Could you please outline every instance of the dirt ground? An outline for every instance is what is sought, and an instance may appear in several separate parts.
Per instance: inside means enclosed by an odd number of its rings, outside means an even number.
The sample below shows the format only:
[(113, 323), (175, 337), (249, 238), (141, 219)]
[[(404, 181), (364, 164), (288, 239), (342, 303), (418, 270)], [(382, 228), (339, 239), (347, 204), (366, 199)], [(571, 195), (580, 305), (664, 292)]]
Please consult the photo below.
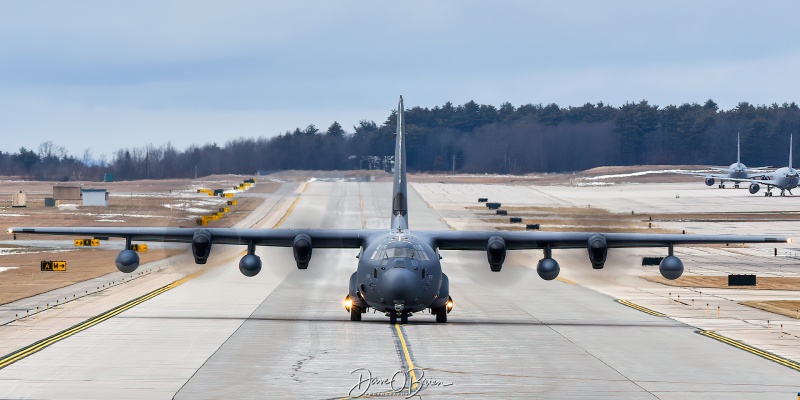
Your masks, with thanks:
[(667, 165), (646, 165), (644, 166), (614, 166), (600, 167), (578, 172), (552, 173), (537, 173), (522, 175), (490, 174), (441, 174), (419, 173), (410, 174), (409, 181), (413, 182), (430, 183), (438, 182), (443, 183), (495, 184), (544, 185), (584, 185), (588, 182), (595, 184), (640, 183), (693, 182), (702, 182), (702, 177), (671, 172), (676, 170), (687, 171), (706, 171), (708, 167), (696, 165), (683, 166)]
[[(13, 268), (0, 273), (2, 280), (0, 294), (0, 304), (4, 304), (107, 274), (116, 271), (114, 261), (118, 252), (114, 250), (90, 249), (83, 249), (74, 251), (53, 253), (21, 254), (9, 254), (3, 255), (1, 265), (7, 268)], [(142, 263), (154, 261), (182, 253), (183, 250), (168, 249), (154, 251), (140, 253), (140, 259)], [(67, 271), (41, 271), (39, 262), (43, 260), (66, 261), (67, 265)]]
[(748, 306), (794, 318), (800, 318), (800, 301), (794, 300), (776, 300), (774, 301), (752, 301), (742, 302), (741, 304)]
[[(52, 197), (52, 186), (64, 183), (0, 180), (0, 199), (7, 199), (0, 203), (0, 226), (4, 230), (12, 226), (115, 226), (196, 227), (198, 217), (218, 211), (220, 207), (229, 207), (230, 211), (217, 221), (209, 221), (209, 227), (229, 227), (246, 217), (263, 202), (260, 198), (246, 197), (222, 198), (196, 192), (198, 188), (217, 189), (231, 189), (249, 176), (223, 175), (181, 180), (146, 180), (103, 183), (82, 182), (84, 188), (106, 188), (110, 194), (108, 207), (79, 206), (79, 201), (61, 201), (59, 207), (44, 207), (44, 197)], [(18, 235), (17, 240), (1, 246), (13, 254), (0, 252), (0, 293), (0, 305), (9, 302), (103, 275), (115, 271), (114, 261), (117, 251), (103, 249), (102, 245), (98, 248), (70, 248), (73, 237)], [(25, 240), (37, 240), (56, 239), (70, 250), (25, 247)], [(182, 251), (161, 249), (139, 254), (143, 263), (174, 256)], [(41, 260), (67, 260), (67, 272), (40, 271)], [(271, 193), (279, 187), (279, 182), (258, 182), (247, 191), (251, 193)], [(11, 207), (11, 196), (21, 190), (25, 191), (28, 199), (27, 207)], [(227, 205), (227, 200), (237, 200), (237, 205)], [(4, 239), (12, 239), (6, 233)]]
[(668, 280), (660, 276), (645, 276), (643, 278), (649, 281), (671, 286), (706, 288), (724, 288), (750, 290), (800, 290), (800, 277), (757, 277), (757, 284), (755, 287), (749, 286), (728, 286), (728, 276), (687, 276), (685, 275), (675, 280)]
[[(483, 205), (467, 206), (467, 209), (475, 210), (481, 221), (493, 224), (499, 230), (525, 230), (525, 224), (539, 224), (542, 231), (595, 232), (599, 231), (610, 232), (665, 233), (683, 233), (679, 231), (651, 227), (652, 220), (646, 215), (633, 215), (625, 213), (613, 213), (605, 209), (582, 207), (547, 207), (525, 206), (511, 206), (501, 208), (509, 214), (505, 216), (497, 215), (495, 210), (489, 210)], [(522, 218), (522, 222), (509, 225), (511, 216)], [(684, 220), (692, 218), (684, 217)]]

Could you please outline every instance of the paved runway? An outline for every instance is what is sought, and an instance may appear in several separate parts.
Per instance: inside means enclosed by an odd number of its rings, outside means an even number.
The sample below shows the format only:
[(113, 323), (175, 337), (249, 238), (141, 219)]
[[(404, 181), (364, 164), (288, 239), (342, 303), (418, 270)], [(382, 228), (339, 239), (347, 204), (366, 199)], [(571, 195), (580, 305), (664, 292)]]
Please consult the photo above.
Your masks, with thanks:
[[(582, 286), (559, 281), (543, 282), (534, 272), (536, 253), (510, 255), (501, 273), (490, 272), (483, 252), (443, 252), (443, 268), (450, 278), (455, 307), (447, 324), (436, 324), (431, 314), (414, 315), (407, 326), (395, 327), (382, 315), (366, 314), (362, 322), (352, 323), (342, 306), (350, 274), (355, 270), (357, 250), (315, 250), (309, 270), (296, 270), (290, 249), (259, 248), (265, 269), (255, 278), (242, 277), (237, 268), (239, 253), (214, 249), (211, 256), (219, 266), (123, 313), (0, 370), (0, 398), (337, 398), (389, 391), (387, 380), (410, 364), (425, 370), (419, 396), (426, 398), (654, 398), (667, 399), (704, 398), (779, 399), (794, 398), (800, 389), (800, 372), (695, 333), (695, 329), (672, 319), (649, 315), (614, 302), (614, 298)], [(389, 212), (390, 183), (316, 182), (309, 185), (281, 227), (387, 228)], [(448, 229), (438, 214), (412, 189), (409, 201), (411, 229)], [(379, 380), (352, 390), (368, 371)]]

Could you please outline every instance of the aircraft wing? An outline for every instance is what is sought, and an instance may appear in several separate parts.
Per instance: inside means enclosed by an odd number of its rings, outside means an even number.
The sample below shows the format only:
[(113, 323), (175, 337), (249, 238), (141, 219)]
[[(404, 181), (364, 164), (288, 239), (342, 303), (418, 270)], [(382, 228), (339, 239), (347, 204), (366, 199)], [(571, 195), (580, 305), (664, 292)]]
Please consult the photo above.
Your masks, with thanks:
[(741, 235), (642, 234), (630, 233), (594, 233), (572, 232), (521, 232), (499, 231), (414, 231), (419, 237), (427, 237), (432, 245), (442, 250), (486, 250), (489, 240), (494, 237), (502, 238), (508, 250), (543, 249), (548, 247), (552, 249), (586, 248), (590, 241), (596, 239), (605, 240), (608, 248), (639, 247), (668, 247), (672, 245), (691, 244), (755, 243), (786, 243), (790, 241), (788, 237), (773, 236)]
[[(778, 184), (777, 180), (773, 179), (759, 179), (755, 178), (741, 179), (731, 178), (730, 181), (746, 183), (756, 183), (760, 185), (764, 185), (769, 187), (772, 186), (777, 186)], [(763, 175), (758, 175), (759, 178)]]
[(670, 173), (672, 173), (684, 175), (688, 175), (707, 178), (712, 178), (729, 180), (729, 173), (714, 173), (695, 171), (674, 171)]
[(8, 233), (74, 236), (75, 238), (86, 237), (110, 237), (125, 238), (134, 241), (179, 242), (191, 243), (197, 231), (203, 231), (208, 232), (212, 243), (287, 247), (291, 247), (295, 238), (302, 233), (310, 237), (315, 248), (358, 248), (362, 246), (367, 238), (373, 235), (386, 234), (388, 230), (350, 229), (250, 229), (224, 228), (152, 228), (92, 227), (14, 227), (8, 229)]

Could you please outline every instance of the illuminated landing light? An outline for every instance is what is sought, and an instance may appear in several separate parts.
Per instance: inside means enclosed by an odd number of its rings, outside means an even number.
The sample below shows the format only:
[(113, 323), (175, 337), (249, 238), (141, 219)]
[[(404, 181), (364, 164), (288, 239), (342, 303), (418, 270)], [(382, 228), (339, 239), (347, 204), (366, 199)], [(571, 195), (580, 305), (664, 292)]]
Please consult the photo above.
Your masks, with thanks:
[(14, 233), (12, 228), (8, 228), (6, 231), (8, 234), (12, 234)]
[(448, 313), (451, 311), (454, 306), (454, 302), (453, 302), (452, 298), (449, 298), (446, 303), (446, 309)]
[(352, 300), (349, 295), (347, 295), (344, 301), (344, 308), (349, 312), (352, 306)]

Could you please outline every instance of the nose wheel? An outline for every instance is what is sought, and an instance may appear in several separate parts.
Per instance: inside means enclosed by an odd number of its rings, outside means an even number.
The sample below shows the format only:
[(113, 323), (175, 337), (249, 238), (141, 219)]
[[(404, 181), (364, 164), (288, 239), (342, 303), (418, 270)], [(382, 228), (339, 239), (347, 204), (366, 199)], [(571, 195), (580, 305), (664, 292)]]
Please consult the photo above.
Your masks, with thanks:
[(400, 324), (407, 324), (408, 322), (408, 312), (406, 311), (398, 312), (392, 309), (389, 313), (389, 320), (391, 325), (397, 324), (398, 318), (399, 316)]

